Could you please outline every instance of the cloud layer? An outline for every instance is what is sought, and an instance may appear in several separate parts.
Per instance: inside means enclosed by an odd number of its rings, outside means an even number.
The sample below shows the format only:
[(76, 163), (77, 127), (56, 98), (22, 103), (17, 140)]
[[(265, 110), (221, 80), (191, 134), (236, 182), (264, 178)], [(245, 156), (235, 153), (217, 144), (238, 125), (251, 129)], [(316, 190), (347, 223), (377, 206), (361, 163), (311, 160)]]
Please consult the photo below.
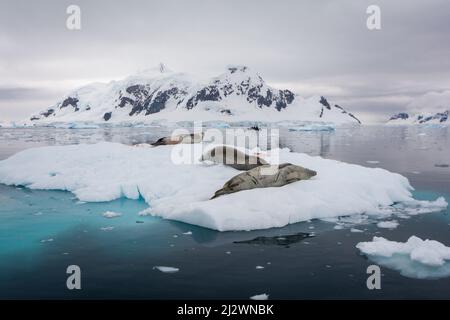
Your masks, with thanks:
[(53, 103), (62, 93), (89, 82), (117, 79), (163, 61), (172, 69), (207, 76), (218, 74), (230, 63), (245, 64), (258, 71), (269, 83), (292, 89), (303, 95), (321, 94), (326, 95), (358, 114), (366, 121), (385, 120), (391, 113), (408, 109), (416, 97), (431, 91), (441, 92), (450, 88), (450, 43), (447, 38), (450, 33), (450, 2), (443, 0), (422, 1), (418, 0), (376, 1), (381, 8), (382, 30), (370, 31), (366, 28), (366, 9), (373, 1), (345, 1), (251, 0), (244, 1), (232, 0), (208, 0), (96, 1), (78, 0), (77, 4), (81, 7), (82, 28), (79, 32), (66, 29), (66, 8), (74, 1), (58, 0), (27, 1), (21, 0), (3, 0), (0, 5), (0, 120), (22, 118)]

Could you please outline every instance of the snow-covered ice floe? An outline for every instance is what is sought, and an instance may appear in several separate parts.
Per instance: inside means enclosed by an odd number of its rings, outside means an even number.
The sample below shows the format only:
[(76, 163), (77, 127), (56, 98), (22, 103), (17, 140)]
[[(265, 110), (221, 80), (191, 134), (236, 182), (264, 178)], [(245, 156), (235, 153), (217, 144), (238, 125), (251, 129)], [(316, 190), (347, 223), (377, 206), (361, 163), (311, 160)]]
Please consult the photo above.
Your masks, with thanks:
[(406, 242), (402, 242), (390, 241), (381, 237), (374, 237), (372, 241), (368, 242), (359, 242), (356, 246), (361, 252), (377, 263), (388, 268), (400, 271), (401, 274), (407, 277), (423, 279), (433, 279), (446, 277), (450, 276), (450, 248), (437, 241), (431, 240), (423, 240), (415, 236), (411, 236)]
[(102, 216), (106, 218), (114, 218), (119, 217), (123, 214), (119, 213), (110, 211), (107, 211), (102, 214)]
[(399, 224), (396, 220), (391, 220), (393, 221), (381, 221), (377, 223), (377, 227), (382, 228), (389, 229), (393, 229), (397, 228)]
[[(414, 200), (411, 193), (412, 189), (406, 177), (378, 168), (372, 168), (291, 152), (287, 149), (276, 149), (259, 154), (269, 160), (278, 151), (280, 163), (289, 162), (314, 170), (319, 174), (309, 180), (295, 182), (282, 187), (253, 189), (226, 195), (210, 200), (211, 196), (229, 180), (241, 172), (220, 164), (211, 165), (200, 161), (201, 155), (209, 146), (200, 144), (190, 145), (162, 146), (154, 148), (141, 148), (115, 143), (104, 143), (43, 147), (24, 150), (0, 162), (0, 183), (11, 185), (22, 185), (32, 189), (63, 190), (72, 191), (79, 200), (91, 202), (109, 201), (122, 197), (133, 199), (143, 198), (150, 206), (142, 213), (197, 225), (221, 231), (264, 229), (317, 218), (330, 218), (360, 214), (386, 216), (395, 212), (404, 213), (411, 209), (413, 214), (432, 211), (439, 211), (447, 208), (447, 203), (442, 197), (433, 202)], [(178, 164), (171, 160), (172, 155), (193, 153), (191, 164)]]
[(155, 266), (154, 269), (158, 270), (164, 273), (175, 273), (179, 271), (179, 268), (163, 266)]

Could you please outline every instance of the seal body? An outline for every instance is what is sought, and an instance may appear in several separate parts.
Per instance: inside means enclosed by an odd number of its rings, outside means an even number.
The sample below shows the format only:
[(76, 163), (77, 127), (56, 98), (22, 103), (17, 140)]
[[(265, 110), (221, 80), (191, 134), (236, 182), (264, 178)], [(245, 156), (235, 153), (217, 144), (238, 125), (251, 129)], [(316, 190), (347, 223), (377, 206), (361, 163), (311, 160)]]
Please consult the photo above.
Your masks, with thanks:
[(174, 136), (164, 137), (159, 139), (155, 142), (150, 145), (154, 146), (166, 145), (185, 144), (190, 144), (199, 143), (203, 141), (204, 132), (200, 133), (183, 134)]
[(317, 175), (315, 171), (299, 166), (288, 163), (280, 164), (276, 173), (271, 175), (262, 174), (262, 170), (267, 169), (271, 165), (262, 165), (237, 175), (226, 182), (222, 189), (218, 190), (211, 199), (224, 195), (240, 191), (253, 189), (255, 188), (280, 187), (301, 180), (307, 180)]
[(228, 146), (222, 145), (224, 146), (217, 146), (205, 152), (202, 156), (202, 161), (207, 160), (212, 161), (216, 163), (220, 163), (234, 168), (238, 170), (249, 170), (257, 167), (263, 165), (269, 164), (263, 159), (258, 156), (253, 155), (249, 155), (235, 148)]

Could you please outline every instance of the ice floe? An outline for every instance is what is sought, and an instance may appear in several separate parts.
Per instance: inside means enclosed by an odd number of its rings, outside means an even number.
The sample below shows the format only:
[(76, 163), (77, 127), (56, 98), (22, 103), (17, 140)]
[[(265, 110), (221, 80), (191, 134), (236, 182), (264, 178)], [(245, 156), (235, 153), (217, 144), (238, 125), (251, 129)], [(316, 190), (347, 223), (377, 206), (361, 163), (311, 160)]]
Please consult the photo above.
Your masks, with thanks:
[(179, 271), (179, 268), (164, 266), (155, 266), (154, 269), (158, 270), (164, 273), (175, 273)]
[(250, 297), (251, 300), (268, 300), (269, 296), (270, 295), (263, 293), (265, 294), (261, 294), (255, 295)]
[(393, 221), (381, 221), (377, 223), (377, 227), (382, 228), (390, 229), (394, 229), (398, 227), (399, 223), (395, 220), (391, 220)]
[[(332, 218), (360, 214), (387, 216), (397, 213), (416, 214), (444, 210), (448, 205), (443, 197), (433, 202), (414, 200), (411, 193), (412, 188), (405, 177), (380, 168), (372, 168), (291, 152), (287, 149), (275, 149), (261, 154), (269, 162), (278, 155), (281, 163), (288, 162), (317, 171), (318, 175), (309, 180), (291, 183), (282, 187), (255, 189), (238, 192), (209, 200), (215, 191), (221, 188), (225, 182), (239, 173), (236, 169), (219, 164), (207, 165), (199, 160), (206, 147), (202, 144), (167, 146), (152, 148), (138, 148), (117, 143), (103, 143), (44, 147), (24, 150), (7, 159), (0, 162), (0, 183), (38, 189), (72, 191), (81, 202), (109, 201), (122, 197), (137, 199), (141, 197), (149, 204), (149, 208), (141, 213), (188, 223), (222, 231), (264, 229), (312, 219)], [(189, 164), (183, 164), (187, 154), (191, 160)]]
[(101, 227), (100, 230), (105, 231), (110, 231), (114, 229), (114, 227), (113, 226), (110, 226), (106, 227)]
[(123, 214), (119, 213), (110, 211), (107, 211), (102, 214), (103, 217), (108, 218), (114, 218), (119, 217)]
[(401, 242), (391, 241), (381, 237), (373, 237), (373, 240), (368, 242), (359, 242), (356, 246), (361, 252), (380, 265), (399, 271), (403, 275), (409, 277), (423, 279), (432, 279), (446, 277), (450, 276), (450, 248), (439, 242), (434, 240), (423, 240), (416, 236), (412, 236), (405, 242)]

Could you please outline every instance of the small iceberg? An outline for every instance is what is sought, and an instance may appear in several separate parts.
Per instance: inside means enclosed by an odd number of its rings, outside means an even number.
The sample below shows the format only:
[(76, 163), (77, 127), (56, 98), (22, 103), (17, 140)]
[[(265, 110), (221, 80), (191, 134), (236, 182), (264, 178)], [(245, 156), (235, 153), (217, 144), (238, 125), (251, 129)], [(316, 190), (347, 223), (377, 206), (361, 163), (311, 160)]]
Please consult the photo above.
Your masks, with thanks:
[(264, 293), (262, 294), (255, 295), (250, 297), (251, 300), (268, 300), (269, 296), (269, 295)]
[(101, 227), (100, 230), (105, 231), (110, 231), (114, 229), (114, 227), (113, 226), (110, 226), (106, 227)]
[(376, 263), (391, 269), (398, 270), (403, 276), (421, 279), (436, 279), (450, 276), (450, 248), (439, 242), (434, 240), (423, 240), (416, 236), (412, 236), (405, 242), (390, 241), (382, 237), (373, 237), (373, 240), (368, 242), (359, 242), (356, 246), (360, 251)]
[(163, 266), (155, 266), (152, 268), (160, 271), (164, 273), (175, 273), (179, 271), (179, 268)]
[(377, 223), (377, 226), (378, 228), (393, 229), (397, 228), (399, 224), (396, 220), (391, 220), (393, 221), (382, 221)]
[(110, 211), (107, 211), (102, 214), (103, 217), (108, 218), (114, 218), (119, 217), (123, 214), (119, 213)]

